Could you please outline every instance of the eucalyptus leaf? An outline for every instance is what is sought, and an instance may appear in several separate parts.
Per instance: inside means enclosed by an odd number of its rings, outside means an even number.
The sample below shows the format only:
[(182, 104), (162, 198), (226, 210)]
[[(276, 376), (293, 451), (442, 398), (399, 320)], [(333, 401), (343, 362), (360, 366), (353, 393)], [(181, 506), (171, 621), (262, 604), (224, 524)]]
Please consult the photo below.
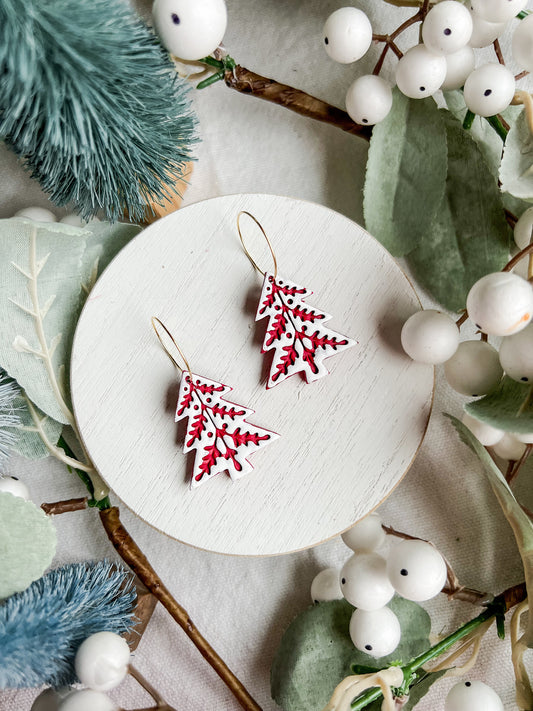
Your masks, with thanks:
[(498, 388), (490, 394), (478, 400), (466, 404), (464, 408), (467, 413), (477, 419), (498, 429), (513, 433), (533, 433), (533, 404), (531, 396), (532, 385), (520, 383), (505, 375)]
[(445, 192), (447, 161), (446, 134), (442, 117), (433, 98), (412, 101), (395, 89), (392, 109), (386, 119), (374, 127), (368, 155), (364, 193), (364, 214), (367, 229), (395, 256), (403, 256), (409, 253), (425, 238), (432, 224)]
[(89, 292), (98, 277), (111, 261), (126, 244), (142, 230), (141, 226), (125, 223), (91, 222), (85, 229), (87, 234), (86, 239), (86, 247), (83, 257), (83, 288), (85, 293)]
[(433, 684), (446, 674), (447, 670), (443, 670), (436, 672), (430, 672), (423, 674), (423, 676), (410, 687), (409, 698), (406, 704), (402, 707), (402, 711), (411, 711), (428, 692)]
[(509, 193), (514, 197), (533, 202), (533, 139), (526, 118), (525, 111), (523, 111), (511, 128), (507, 137), (499, 174), (501, 183), (501, 189)]
[(463, 307), (469, 290), (476, 281), (487, 273), (501, 269), (508, 260), (511, 231), (506, 221), (497, 182), (491, 173), (479, 146), (453, 115), (447, 110), (441, 111), (446, 129), (448, 152), (448, 171), (445, 196), (425, 237), (409, 256), (409, 263), (419, 282), (446, 308), (455, 311)]
[(55, 445), (59, 438), (63, 429), (63, 424), (53, 419), (31, 404), (22, 393), (15, 400), (14, 405), (21, 420), (16, 442), (14, 447), (14, 451), (29, 459), (41, 459), (51, 455), (39, 433), (41, 427), (48, 441)]
[(378, 660), (359, 651), (354, 647), (349, 635), (349, 623), (354, 608), (344, 600), (319, 603), (307, 609), (294, 620), (286, 631), (273, 661), (271, 671), (271, 691), (273, 699), (286, 711), (321, 711), (340, 681), (353, 673), (352, 665), (376, 668), (384, 668), (397, 661), (406, 662), (429, 647), (430, 619), (425, 610), (415, 603), (395, 597), (388, 605), (399, 618), (402, 631), (401, 643), (392, 654)]

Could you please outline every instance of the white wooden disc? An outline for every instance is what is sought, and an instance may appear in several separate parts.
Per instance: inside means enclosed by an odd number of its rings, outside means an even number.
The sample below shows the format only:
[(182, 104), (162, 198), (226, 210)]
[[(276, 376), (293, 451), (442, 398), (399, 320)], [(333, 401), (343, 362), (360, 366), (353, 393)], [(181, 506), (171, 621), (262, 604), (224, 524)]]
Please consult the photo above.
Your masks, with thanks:
[[(421, 307), (409, 281), (383, 247), (354, 222), (323, 206), (283, 197), (264, 195), (237, 195), (212, 199), (186, 207), (148, 227), (117, 256), (98, 281), (88, 299), (78, 324), (73, 350), (71, 382), (74, 407), (83, 440), (98, 471), (120, 499), (145, 521), (176, 539), (210, 551), (249, 555), (280, 554), (315, 545), (341, 532), (377, 506), (400, 481), (417, 453), (429, 419), (433, 392), (433, 367), (413, 363), (400, 349), (400, 330), (405, 319)], [(307, 302), (331, 314), (330, 327), (359, 341), (358, 345), (325, 361), (331, 374), (308, 385), (298, 374), (267, 391), (265, 387), (272, 353), (260, 353), (267, 321), (253, 322), (263, 281), (243, 252), (236, 229), (238, 211), (247, 210), (259, 219), (275, 247), (280, 273), (314, 291)], [(158, 316), (173, 334), (195, 372), (233, 387), (230, 399), (257, 411), (249, 420), (282, 436), (250, 457), (255, 471), (233, 483), (224, 473), (195, 489), (188, 488), (193, 454), (183, 455), (183, 427), (173, 421), (180, 378), (151, 327), (151, 316)], [(255, 260), (270, 270), (268, 247), (253, 222), (243, 220), (244, 235)]]

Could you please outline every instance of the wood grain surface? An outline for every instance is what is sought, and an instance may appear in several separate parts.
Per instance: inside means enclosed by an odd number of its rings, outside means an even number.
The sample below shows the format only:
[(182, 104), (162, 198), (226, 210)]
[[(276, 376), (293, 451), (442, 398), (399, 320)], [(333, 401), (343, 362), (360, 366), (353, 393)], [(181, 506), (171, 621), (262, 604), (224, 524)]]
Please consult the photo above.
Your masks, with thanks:
[[(71, 380), (74, 409), (85, 444), (97, 468), (117, 496), (140, 517), (166, 534), (191, 545), (216, 552), (246, 555), (280, 554), (312, 546), (340, 533), (376, 507), (402, 479), (420, 446), (430, 414), (434, 380), (433, 367), (413, 363), (401, 350), (399, 338), (403, 321), (420, 307), (414, 289), (389, 254), (362, 228), (336, 212), (316, 204), (272, 195), (236, 195), (211, 199), (187, 207), (151, 225), (121, 251), (94, 286), (79, 321), (73, 349)], [(280, 273), (315, 292), (307, 302), (333, 315), (327, 325), (356, 339), (360, 344), (325, 361), (331, 374), (309, 385), (297, 375), (267, 391), (265, 387), (271, 356), (260, 352), (267, 320), (254, 322), (262, 280), (243, 252), (236, 229), (238, 211), (247, 210), (260, 220), (276, 250)], [(234, 387), (229, 399), (256, 410), (250, 421), (281, 434), (280, 439), (249, 457), (255, 470), (235, 483), (222, 473), (194, 491), (188, 488), (194, 453), (182, 454), (184, 426), (173, 421), (180, 376), (163, 350), (151, 326), (151, 316), (159, 316), (175, 337), (196, 372)], [(259, 264), (270, 269), (268, 246), (250, 220), (244, 224), (247, 245)]]

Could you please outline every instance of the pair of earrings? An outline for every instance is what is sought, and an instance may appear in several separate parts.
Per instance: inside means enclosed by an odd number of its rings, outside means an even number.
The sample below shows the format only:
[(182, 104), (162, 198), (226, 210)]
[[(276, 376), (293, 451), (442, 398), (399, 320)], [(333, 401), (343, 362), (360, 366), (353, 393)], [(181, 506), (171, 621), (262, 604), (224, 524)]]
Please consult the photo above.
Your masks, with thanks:
[[(355, 345), (357, 341), (323, 326), (332, 316), (309, 305), (304, 302), (313, 292), (278, 275), (276, 256), (270, 240), (258, 220), (248, 212), (241, 211), (237, 219), (237, 228), (244, 251), (254, 268), (265, 277), (255, 320), (269, 319), (261, 352), (274, 351), (267, 387), (271, 388), (300, 371), (309, 383), (330, 373), (322, 362), (327, 358)], [(254, 469), (246, 457), (278, 438), (278, 434), (249, 423), (246, 418), (255, 411), (224, 399), (233, 388), (192, 373), (188, 362), (172, 335), (158, 318), (152, 317), (152, 325), (167, 354), (182, 375), (175, 418), (176, 422), (188, 417), (188, 423), (183, 453), (196, 450), (191, 486), (197, 487), (222, 471), (227, 471), (234, 481)], [(273, 261), (273, 272), (266, 272), (261, 269), (248, 251), (242, 235), (240, 221), (243, 215), (250, 217), (259, 227), (267, 242)], [(178, 364), (161, 338), (160, 327), (164, 330), (173, 343), (183, 362)]]

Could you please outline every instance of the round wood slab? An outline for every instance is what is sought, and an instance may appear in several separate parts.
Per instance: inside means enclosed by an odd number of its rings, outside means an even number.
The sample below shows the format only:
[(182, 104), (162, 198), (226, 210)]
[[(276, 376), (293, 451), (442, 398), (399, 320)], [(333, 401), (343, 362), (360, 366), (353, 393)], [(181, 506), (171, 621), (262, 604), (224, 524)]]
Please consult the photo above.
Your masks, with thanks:
[[(73, 349), (71, 381), (73, 402), (82, 437), (95, 466), (116, 495), (142, 519), (173, 538), (210, 551), (250, 555), (279, 554), (313, 546), (341, 532), (379, 505), (405, 475), (422, 441), (430, 414), (433, 391), (433, 367), (413, 363), (400, 349), (400, 329), (406, 318), (421, 307), (408, 280), (385, 249), (358, 225), (324, 206), (272, 195), (237, 195), (212, 199), (183, 208), (150, 226), (121, 251), (94, 286), (79, 321)], [(330, 374), (308, 385), (298, 374), (268, 390), (265, 386), (273, 353), (260, 353), (268, 319), (254, 322), (263, 279), (246, 258), (237, 234), (236, 220), (239, 210), (247, 210), (259, 219), (274, 245), (280, 274), (314, 292), (306, 303), (333, 315), (327, 326), (358, 341), (357, 345), (325, 361)], [(233, 387), (229, 400), (254, 409), (249, 421), (280, 434), (280, 438), (249, 456), (254, 471), (233, 483), (224, 472), (191, 491), (189, 483), (195, 453), (183, 454), (184, 423), (173, 422), (180, 377), (161, 346), (151, 326), (151, 316), (158, 316), (173, 334), (196, 373)], [(262, 268), (272, 269), (267, 246), (251, 219), (241, 221), (247, 245)]]

